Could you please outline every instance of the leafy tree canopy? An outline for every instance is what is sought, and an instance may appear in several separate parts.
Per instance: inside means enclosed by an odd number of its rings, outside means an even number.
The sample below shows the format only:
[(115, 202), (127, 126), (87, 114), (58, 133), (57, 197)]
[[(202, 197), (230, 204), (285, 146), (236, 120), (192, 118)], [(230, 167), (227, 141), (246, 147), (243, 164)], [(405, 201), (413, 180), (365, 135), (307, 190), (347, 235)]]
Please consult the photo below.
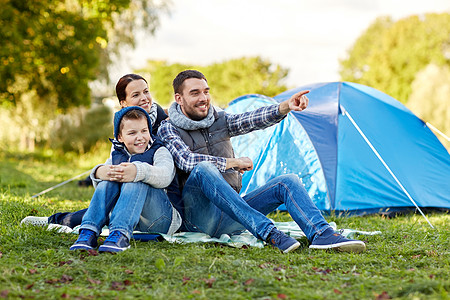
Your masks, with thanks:
[(402, 102), (406, 103), (412, 91), (411, 85), (415, 78), (417, 73), (431, 63), (441, 66), (450, 64), (450, 13), (428, 14), (408, 17), (395, 22), (391, 19), (385, 17), (377, 19), (358, 39), (348, 53), (348, 57), (340, 62), (341, 67), (340, 72), (342, 80), (364, 84), (380, 90), (388, 94)]
[(107, 76), (106, 68), (111, 54), (118, 49), (119, 44), (134, 45), (134, 30), (139, 27), (152, 31), (157, 27), (157, 14), (166, 5), (158, 6), (147, 0), (1, 0), (0, 21), (0, 74), (0, 102), (3, 106), (14, 107), (24, 100), (22, 94), (34, 91), (36, 95), (34, 100), (40, 102), (53, 103), (55, 108), (65, 110), (73, 106), (90, 104), (89, 82), (101, 76)]
[(171, 65), (165, 61), (148, 61), (147, 66), (142, 69), (135, 71), (138, 73), (150, 79), (150, 89), (153, 96), (157, 102), (164, 106), (166, 106), (173, 101), (173, 96), (172, 81), (179, 72), (188, 69), (196, 69), (202, 72), (206, 77), (211, 88), (211, 94), (215, 104), (224, 107), (232, 100), (245, 94), (256, 93), (268, 96), (274, 96), (286, 90), (286, 86), (282, 82), (288, 74), (288, 70), (278, 65), (273, 65), (270, 61), (257, 57), (241, 57), (243, 58), (233, 59), (205, 66), (186, 65), (177, 63)]

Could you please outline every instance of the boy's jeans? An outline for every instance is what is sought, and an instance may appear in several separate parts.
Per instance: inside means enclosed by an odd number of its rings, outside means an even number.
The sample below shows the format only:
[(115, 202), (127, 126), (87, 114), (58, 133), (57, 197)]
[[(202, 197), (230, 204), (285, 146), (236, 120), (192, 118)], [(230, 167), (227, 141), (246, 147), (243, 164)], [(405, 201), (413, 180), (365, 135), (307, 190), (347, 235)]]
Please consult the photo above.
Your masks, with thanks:
[(258, 238), (266, 240), (269, 233), (274, 228), (273, 224), (265, 215), (277, 209), (279, 205), (284, 204), (293, 219), (303, 231), (310, 242), (314, 235), (322, 233), (329, 225), (310, 198), (298, 177), (294, 175), (283, 175), (273, 179), (257, 189), (242, 197), (225, 181), (216, 167), (208, 162), (201, 162), (193, 169), (184, 187), (182, 198), (184, 205), (184, 224), (187, 231), (202, 232), (214, 237), (220, 237), (220, 235), (237, 233), (246, 229)]
[(172, 217), (172, 206), (164, 190), (154, 188), (147, 184), (140, 182), (134, 182), (120, 183), (109, 181), (103, 181), (98, 184), (90, 204), (83, 218), (80, 229), (89, 229), (99, 234), (104, 225), (108, 225), (106, 222), (111, 211), (109, 226), (109, 231), (118, 230), (130, 239), (133, 229), (145, 232), (155, 232), (166, 233), (171, 225)]

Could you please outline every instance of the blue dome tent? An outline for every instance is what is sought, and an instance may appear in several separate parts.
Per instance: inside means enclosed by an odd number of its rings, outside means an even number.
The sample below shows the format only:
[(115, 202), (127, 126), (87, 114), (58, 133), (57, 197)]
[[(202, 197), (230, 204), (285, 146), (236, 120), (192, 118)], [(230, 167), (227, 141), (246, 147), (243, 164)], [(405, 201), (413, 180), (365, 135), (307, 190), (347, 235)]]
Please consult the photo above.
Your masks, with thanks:
[(341, 212), (360, 215), (385, 211), (394, 211), (416, 208), (423, 214), (420, 208), (437, 208), (450, 209), (450, 155), (424, 122), (394, 98), (367, 86), (346, 82), (332, 82), (308, 85), (285, 92), (273, 98), (260, 95), (246, 95), (232, 101), (226, 111), (232, 113), (238, 113), (286, 100), (295, 93), (302, 90), (310, 90), (308, 96), (310, 100), (308, 108), (302, 112), (292, 112), (282, 122), (263, 131), (256, 131), (249, 134), (232, 138), (236, 156), (248, 156), (253, 160), (254, 169), (244, 174), (241, 194), (245, 194), (272, 178), (283, 174), (294, 173), (301, 178), (309, 194), (318, 207), (325, 212)]

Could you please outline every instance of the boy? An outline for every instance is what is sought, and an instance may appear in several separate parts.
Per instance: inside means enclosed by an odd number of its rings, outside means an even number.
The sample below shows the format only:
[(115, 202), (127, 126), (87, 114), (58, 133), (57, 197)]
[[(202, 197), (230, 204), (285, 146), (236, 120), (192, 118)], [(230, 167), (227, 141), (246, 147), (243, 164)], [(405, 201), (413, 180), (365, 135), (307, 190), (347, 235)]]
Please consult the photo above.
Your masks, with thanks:
[[(151, 135), (151, 119), (145, 110), (136, 106), (124, 107), (114, 115), (114, 140), (110, 139), (115, 147), (107, 164), (111, 165), (108, 173), (96, 176), (102, 180), (98, 184), (88, 209), (83, 218), (80, 229), (80, 235), (76, 242), (71, 246), (69, 250), (88, 250), (98, 247), (97, 238), (111, 211), (109, 226), (110, 233), (106, 240), (99, 248), (99, 252), (118, 252), (126, 250), (131, 246), (129, 242), (133, 230), (138, 224), (143, 223), (141, 213), (147, 198), (152, 198), (156, 220), (161, 219), (157, 211), (164, 211), (157, 206), (162, 203), (169, 203), (169, 201), (163, 201), (161, 197), (167, 198), (165, 191), (158, 185), (153, 186), (146, 181), (138, 181), (139, 173), (143, 170), (148, 170), (148, 166), (139, 167), (143, 164), (153, 165), (157, 152), (166, 156), (170, 154), (159, 139)], [(117, 175), (114, 170), (118, 165), (125, 168), (130, 167), (135, 169), (134, 176)], [(170, 156), (171, 165), (158, 171), (172, 172), (172, 179), (174, 171), (173, 161)], [(151, 228), (146, 225), (143, 230)]]

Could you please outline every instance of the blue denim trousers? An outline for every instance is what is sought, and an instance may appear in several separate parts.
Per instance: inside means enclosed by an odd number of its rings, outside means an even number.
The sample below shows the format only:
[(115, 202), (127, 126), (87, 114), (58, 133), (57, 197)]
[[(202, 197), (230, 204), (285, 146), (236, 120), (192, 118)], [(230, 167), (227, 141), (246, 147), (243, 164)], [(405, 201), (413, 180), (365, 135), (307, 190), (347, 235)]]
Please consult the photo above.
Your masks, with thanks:
[[(140, 182), (135, 182), (119, 183), (111, 181), (103, 181), (98, 184), (87, 210), (83, 217), (80, 229), (90, 229), (99, 234), (104, 225), (109, 225), (110, 232), (115, 230), (119, 231), (130, 238), (134, 229), (145, 232), (157, 232), (166, 233), (171, 225), (172, 217), (172, 206), (164, 190), (154, 188), (147, 184)], [(109, 215), (109, 224), (106, 223)]]
[(330, 226), (308, 195), (297, 175), (283, 175), (269, 181), (264, 185), (242, 197), (225, 181), (216, 167), (208, 162), (202, 162), (195, 167), (189, 176), (182, 193), (182, 199), (184, 206), (184, 226), (187, 231), (202, 232), (214, 237), (219, 237), (223, 234), (233, 234), (238, 233), (246, 229), (259, 239), (266, 240), (269, 233), (274, 227), (273, 223), (265, 216), (275, 210), (282, 204), (286, 205), (287, 210), (293, 219), (304, 232), (310, 242), (316, 234), (320, 234)]
[[(58, 224), (67, 226), (71, 228), (73, 228), (81, 224), (83, 216), (87, 210), (87, 208), (74, 212), (59, 212), (52, 215), (48, 218), (48, 223), (51, 224)], [(109, 223), (109, 219), (107, 219), (105, 223)]]

